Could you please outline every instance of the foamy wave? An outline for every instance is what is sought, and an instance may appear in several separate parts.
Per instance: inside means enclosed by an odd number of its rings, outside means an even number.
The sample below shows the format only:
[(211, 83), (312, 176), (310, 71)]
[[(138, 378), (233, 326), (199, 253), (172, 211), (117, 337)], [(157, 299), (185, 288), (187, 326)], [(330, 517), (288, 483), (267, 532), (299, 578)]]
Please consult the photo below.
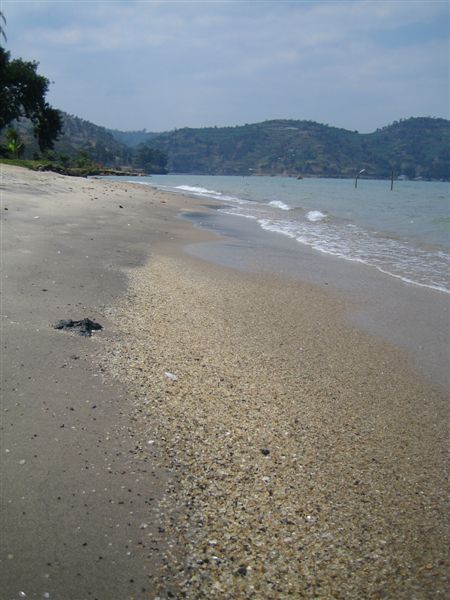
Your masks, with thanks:
[(257, 220), (264, 230), (285, 235), (322, 253), (342, 258), (352, 262), (362, 263), (371, 266), (384, 273), (402, 280), (406, 283), (434, 289), (446, 293), (450, 293), (448, 281), (449, 255), (443, 252), (431, 252), (416, 250), (414, 255), (407, 243), (396, 240), (375, 236), (355, 226), (352, 230), (352, 235), (342, 236), (343, 231), (334, 226), (330, 226), (324, 223), (317, 228), (304, 223), (280, 219), (272, 219), (262, 218)]
[(232, 202), (238, 204), (247, 204), (251, 202), (237, 197), (227, 195), (215, 190), (212, 190), (198, 186), (181, 185), (173, 188), (172, 187), (173, 191), (182, 192), (180, 193), (186, 192), (193, 195), (201, 197), (205, 197), (228, 202)]
[(267, 219), (259, 219), (258, 222), (262, 228), (262, 229), (276, 233), (280, 233), (287, 236), (292, 238), (296, 238), (297, 234), (295, 225), (293, 223), (276, 221), (271, 220)]
[(309, 211), (306, 215), (306, 217), (309, 221), (314, 222), (322, 221), (326, 216), (325, 214), (320, 211), (316, 210), (311, 210), (313, 211)]
[(291, 208), (287, 205), (281, 201), (275, 200), (270, 202), (269, 201), (269, 205), (274, 207), (279, 208), (282, 210), (290, 210)]
[(202, 194), (207, 194), (222, 195), (221, 192), (216, 191), (201, 187), (184, 185), (179, 185), (181, 186), (176, 186), (175, 189), (177, 189), (190, 192)]

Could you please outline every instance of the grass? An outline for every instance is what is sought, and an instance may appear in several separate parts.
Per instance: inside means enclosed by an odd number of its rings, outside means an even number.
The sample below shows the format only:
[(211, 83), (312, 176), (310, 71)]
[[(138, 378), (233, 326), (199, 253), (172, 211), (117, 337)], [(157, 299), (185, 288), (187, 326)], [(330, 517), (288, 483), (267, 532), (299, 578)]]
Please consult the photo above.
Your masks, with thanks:
[(50, 164), (48, 161), (36, 160), (14, 159), (6, 158), (0, 158), (0, 164), (5, 164), (22, 167), (34, 170), (36, 170), (41, 167), (47, 168)]

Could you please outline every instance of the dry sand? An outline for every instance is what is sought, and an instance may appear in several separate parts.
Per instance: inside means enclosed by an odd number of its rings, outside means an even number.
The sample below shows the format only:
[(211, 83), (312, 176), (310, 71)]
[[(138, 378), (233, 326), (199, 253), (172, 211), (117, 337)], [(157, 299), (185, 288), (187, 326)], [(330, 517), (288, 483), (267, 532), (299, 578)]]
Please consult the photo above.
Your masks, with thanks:
[[(343, 317), (352, 301), (337, 293), (284, 277), (241, 273), (184, 255), (183, 245), (207, 237), (173, 216), (193, 202), (123, 183), (77, 180), (5, 168), (2, 200), (9, 210), (4, 228), (3, 265), (6, 275), (2, 349), (4, 392), (2, 412), (2, 576), (9, 599), (24, 591), (31, 597), (122, 599), (141, 598), (435, 598), (448, 596), (447, 458), (448, 404), (443, 396), (419, 379), (400, 350), (350, 326)], [(107, 329), (90, 340), (55, 331), (49, 325), (58, 318), (96, 317)]]

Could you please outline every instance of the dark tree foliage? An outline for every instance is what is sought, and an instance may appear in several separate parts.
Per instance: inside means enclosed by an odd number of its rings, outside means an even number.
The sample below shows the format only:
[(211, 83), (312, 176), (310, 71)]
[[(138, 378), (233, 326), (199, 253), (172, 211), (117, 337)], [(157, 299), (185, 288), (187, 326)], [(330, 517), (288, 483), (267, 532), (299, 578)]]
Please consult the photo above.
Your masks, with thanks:
[(153, 148), (144, 143), (137, 146), (135, 154), (134, 161), (136, 166), (143, 169), (149, 173), (167, 173), (166, 165), (167, 167), (168, 158), (166, 153), (158, 149)]
[(49, 83), (48, 79), (37, 73), (38, 63), (25, 61), (21, 59), (10, 60), (10, 54), (0, 47), (0, 130), (13, 121), (24, 117), (31, 120), (41, 150), (52, 148), (54, 143), (62, 129), (62, 120), (59, 112), (48, 104), (45, 99), (48, 89)]
[(42, 151), (53, 148), (54, 143), (62, 128), (62, 121), (60, 113), (55, 109), (54, 109), (48, 104), (46, 102), (40, 111), (37, 119), (34, 125), (34, 133), (38, 140), (39, 146)]

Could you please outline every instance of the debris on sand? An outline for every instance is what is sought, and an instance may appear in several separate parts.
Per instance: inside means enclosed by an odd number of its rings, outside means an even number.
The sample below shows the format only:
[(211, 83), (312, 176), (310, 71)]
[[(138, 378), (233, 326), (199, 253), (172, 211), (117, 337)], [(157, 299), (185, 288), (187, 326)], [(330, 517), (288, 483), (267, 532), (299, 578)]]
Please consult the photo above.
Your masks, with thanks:
[(68, 331), (74, 331), (78, 332), (81, 336), (91, 337), (92, 331), (101, 330), (103, 329), (103, 326), (96, 322), (88, 318), (83, 319), (75, 321), (71, 319), (58, 321), (53, 328)]

